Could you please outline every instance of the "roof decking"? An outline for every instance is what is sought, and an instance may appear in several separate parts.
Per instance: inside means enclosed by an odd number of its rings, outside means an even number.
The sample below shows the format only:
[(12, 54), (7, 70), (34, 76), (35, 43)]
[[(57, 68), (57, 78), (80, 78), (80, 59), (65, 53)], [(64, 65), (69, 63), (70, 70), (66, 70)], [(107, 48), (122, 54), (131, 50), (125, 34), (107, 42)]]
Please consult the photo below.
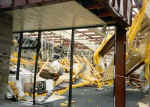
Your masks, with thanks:
[(86, 8), (96, 15), (101, 19), (107, 23), (108, 24), (113, 24), (117, 22), (129, 24), (131, 23), (131, 13), (133, 5), (132, 2), (134, 0), (2, 0), (4, 1), (0, 1), (0, 8), (4, 10), (10, 10), (20, 8), (28, 8), (36, 6), (46, 5), (57, 4), (64, 2), (72, 1), (76, 1), (84, 7)]

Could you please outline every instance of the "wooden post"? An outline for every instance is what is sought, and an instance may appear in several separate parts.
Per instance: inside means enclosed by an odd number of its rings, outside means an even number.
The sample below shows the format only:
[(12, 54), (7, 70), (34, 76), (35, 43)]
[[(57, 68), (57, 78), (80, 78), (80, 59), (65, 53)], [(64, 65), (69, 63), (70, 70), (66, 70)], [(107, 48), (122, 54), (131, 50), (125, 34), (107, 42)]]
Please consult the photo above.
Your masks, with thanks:
[(123, 27), (119, 25), (117, 25), (116, 28), (115, 43), (115, 82), (114, 93), (115, 97), (114, 104), (115, 102), (115, 107), (125, 107), (125, 60), (126, 44), (126, 32), (125, 27)]

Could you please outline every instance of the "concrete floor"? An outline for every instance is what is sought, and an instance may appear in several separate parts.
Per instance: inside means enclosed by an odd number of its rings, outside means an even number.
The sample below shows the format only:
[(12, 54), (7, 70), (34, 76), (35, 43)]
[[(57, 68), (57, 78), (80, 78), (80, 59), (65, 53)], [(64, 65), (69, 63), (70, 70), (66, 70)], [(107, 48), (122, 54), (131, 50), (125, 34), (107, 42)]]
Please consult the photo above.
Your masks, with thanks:
[[(113, 105), (113, 90), (111, 89), (100, 90), (96, 90), (96, 88), (85, 87), (87, 88), (83, 88), (73, 89), (73, 99), (75, 102), (72, 107), (113, 107), (114, 103)], [(146, 94), (140, 92), (134, 91), (127, 91), (126, 94), (126, 107), (139, 107), (135, 105), (137, 104), (137, 102), (141, 101), (145, 96)], [(32, 105), (28, 106), (22, 105), (16, 103), (8, 102), (4, 102), (0, 104), (0, 107), (61, 107), (60, 104), (60, 103), (65, 101), (66, 100), (67, 100), (66, 98), (65, 100), (63, 100), (47, 103), (43, 105), (38, 105), (34, 106)]]

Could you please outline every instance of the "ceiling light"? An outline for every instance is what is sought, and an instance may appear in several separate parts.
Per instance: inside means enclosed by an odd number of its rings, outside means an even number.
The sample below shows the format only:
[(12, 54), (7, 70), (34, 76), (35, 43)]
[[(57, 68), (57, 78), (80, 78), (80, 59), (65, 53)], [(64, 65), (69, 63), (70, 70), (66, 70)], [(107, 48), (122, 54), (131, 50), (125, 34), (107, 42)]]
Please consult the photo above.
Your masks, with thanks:
[(84, 33), (87, 34), (95, 34), (95, 32), (87, 32), (89, 33)]
[(37, 36), (31, 36), (29, 37), (35, 38), (39, 37)]
[(108, 27), (106, 28), (108, 29), (115, 29), (115, 26), (110, 26)]
[(77, 29), (77, 31), (87, 31), (89, 29)]
[(84, 35), (81, 33), (75, 33), (75, 36)]
[(98, 27), (97, 29), (102, 30), (103, 28), (102, 27)]
[(102, 37), (99, 35), (93, 35), (95, 36), (91, 36), (94, 37)]

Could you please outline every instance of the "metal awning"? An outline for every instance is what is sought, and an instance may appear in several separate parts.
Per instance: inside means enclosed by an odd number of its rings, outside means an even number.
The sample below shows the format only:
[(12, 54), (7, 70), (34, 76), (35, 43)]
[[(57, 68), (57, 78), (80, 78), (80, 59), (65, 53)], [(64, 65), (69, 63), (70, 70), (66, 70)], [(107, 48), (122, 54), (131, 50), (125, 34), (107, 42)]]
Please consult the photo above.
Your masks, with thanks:
[(104, 25), (105, 23), (103, 21), (93, 14), (88, 10), (83, 7), (78, 3), (75, 1), (68, 1), (70, 2), (66, 2), (50, 5), (46, 5), (35, 7), (21, 9), (17, 9), (9, 12), (13, 17), (13, 32), (28, 31), (36, 31), (43, 30), (58, 29), (69, 28), (78, 27), (91, 26), (100, 25)]

